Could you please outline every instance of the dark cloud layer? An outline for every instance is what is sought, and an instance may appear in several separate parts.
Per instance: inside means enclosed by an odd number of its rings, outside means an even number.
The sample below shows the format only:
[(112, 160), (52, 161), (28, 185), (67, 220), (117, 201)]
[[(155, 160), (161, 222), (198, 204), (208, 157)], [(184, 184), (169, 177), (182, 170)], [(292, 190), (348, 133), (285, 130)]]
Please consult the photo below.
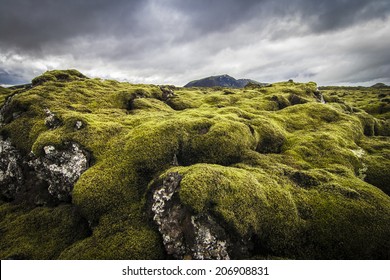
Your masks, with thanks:
[(121, 1), (89, 0), (85, 1), (75, 0), (56, 1), (46, 0), (2, 0), (0, 14), (0, 35), (2, 39), (0, 44), (28, 51), (35, 50), (48, 43), (62, 42), (68, 39), (89, 34), (93, 36), (97, 35), (102, 36), (124, 29), (136, 29), (132, 20), (135, 14), (145, 1)]
[(261, 18), (264, 24), (271, 18), (278, 17), (287, 17), (294, 16), (300, 18), (303, 24), (309, 25), (312, 32), (325, 32), (347, 27), (356, 23), (386, 16), (390, 10), (390, 2), (386, 0), (382, 1), (362, 0), (284, 0), (280, 1), (264, 0), (240, 0), (214, 1), (202, 0), (198, 1), (186, 0), (175, 0), (171, 2), (182, 12), (189, 15), (195, 28), (199, 29), (203, 32), (216, 31), (220, 31), (246, 21), (252, 18)]
[(8, 73), (7, 71), (0, 69), (0, 79), (1, 83), (6, 85), (19, 84), (23, 84), (25, 81), (21, 75), (17, 73)]
[[(262, 80), (280, 80), (289, 77), (318, 80), (323, 83), (369, 82), (379, 79), (390, 83), (388, 72), (390, 62), (388, 48), (390, 38), (388, 34), (389, 28), (390, 0), (283, 0), (279, 1), (271, 0), (131, 0), (83, 0), (52, 1), (48, 0), (0, 0), (0, 84), (18, 83), (29, 79), (47, 69), (73, 67), (92, 75), (124, 79), (135, 82), (174, 83), (180, 85), (190, 79), (207, 75), (224, 73)], [(339, 66), (330, 73), (330, 65)]]

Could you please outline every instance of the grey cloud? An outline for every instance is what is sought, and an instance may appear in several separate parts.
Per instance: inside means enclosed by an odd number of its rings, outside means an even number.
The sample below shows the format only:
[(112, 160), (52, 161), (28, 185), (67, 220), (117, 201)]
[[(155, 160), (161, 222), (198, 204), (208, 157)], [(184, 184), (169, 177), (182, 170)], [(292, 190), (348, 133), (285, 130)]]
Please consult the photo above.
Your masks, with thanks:
[(81, 1), (77, 0), (61, 0), (57, 1), (45, 0), (36, 0), (32, 1), (24, 0), (2, 0), (0, 12), (0, 33), (1, 39), (0, 46), (12, 47), (28, 51), (39, 51), (42, 46), (49, 43), (63, 42), (65, 40), (79, 36), (95, 36), (98, 34), (105, 36), (124, 26), (130, 31), (138, 29), (133, 21), (133, 17), (145, 2), (143, 1), (112, 1), (98, 0), (94, 1), (90, 0)]
[[(314, 32), (321, 32), (346, 27), (360, 21), (386, 16), (390, 10), (390, 2), (385, 0), (349, 0), (345, 1), (339, 0), (285, 0), (281, 1), (263, 0), (169, 0), (165, 1), (147, 0), (116, 0), (112, 1), (104, 0), (91, 1), (65, 0), (56, 1), (44, 0), (2, 0), (0, 12), (0, 28), (1, 44), (28, 50), (39, 50), (41, 46), (49, 43), (62, 42), (78, 36), (90, 36), (95, 37), (112, 36), (120, 38), (129, 37), (136, 39), (141, 39), (149, 34), (161, 35), (162, 28), (165, 23), (156, 21), (156, 15), (151, 14), (148, 8), (152, 5), (162, 7), (182, 15), (188, 22), (183, 22), (187, 29), (181, 36), (183, 40), (191, 40), (195, 37), (202, 36), (211, 32), (227, 32), (238, 25), (255, 19), (257, 24), (253, 29), (261, 29), (274, 17), (296, 16), (300, 18), (303, 24), (309, 25)], [(177, 31), (173, 27), (171, 32)]]
[(200, 0), (196, 1), (188, 0), (173, 0), (169, 2), (177, 8), (180, 12), (188, 16), (192, 27), (199, 34), (203, 34), (211, 32), (221, 32), (226, 31), (252, 19), (256, 19), (257, 24), (253, 29), (260, 29), (265, 26), (274, 18), (296, 17), (300, 19), (301, 23), (307, 25), (312, 33), (325, 32), (347, 27), (356, 23), (378, 18), (384, 18), (390, 14), (390, 2), (386, 0), (286, 0), (279, 1), (267, 0), (242, 0), (238, 1), (232, 0), (220, 1)]
[(302, 16), (308, 18), (314, 32), (323, 32), (335, 30), (353, 25), (358, 22), (364, 22), (373, 19), (388, 17), (390, 10), (390, 2), (386, 0), (379, 0), (374, 1), (370, 0), (361, 0), (347, 1), (333, 0), (327, 1), (315, 0), (313, 1), (302, 1), (302, 7), (305, 12)]
[(0, 69), (0, 84), (10, 85), (21, 84), (25, 83), (26, 81), (19, 73), (15, 73), (9, 72), (3, 69)]
[[(389, 24), (390, 2), (386, 0), (283, 0), (279, 1), (265, 0), (121, 0), (112, 1), (106, 0), (61, 0), (57, 1), (43, 0), (28, 1), (14, 0), (0, 0), (0, 58), (1, 68), (11, 75), (0, 75), (0, 83), (6, 83), (14, 73), (22, 73), (13, 80), (25, 82), (44, 70), (56, 68), (76, 68), (93, 75), (121, 78), (132, 81), (184, 84), (191, 79), (213, 74), (228, 73), (235, 76), (272, 81), (296, 77), (304, 79), (335, 81), (349, 80), (354, 81), (378, 78), (388, 79), (385, 72), (389, 65), (387, 48), (390, 38), (379, 34), (367, 40), (366, 36), (375, 31), (375, 25), (364, 31), (361, 27), (379, 19), (384, 25)], [(329, 71), (328, 61), (345, 62), (342, 70), (330, 71), (341, 75), (320, 73), (324, 69)], [(349, 30), (355, 30), (347, 36), (358, 39), (350, 43), (341, 36), (331, 37)]]

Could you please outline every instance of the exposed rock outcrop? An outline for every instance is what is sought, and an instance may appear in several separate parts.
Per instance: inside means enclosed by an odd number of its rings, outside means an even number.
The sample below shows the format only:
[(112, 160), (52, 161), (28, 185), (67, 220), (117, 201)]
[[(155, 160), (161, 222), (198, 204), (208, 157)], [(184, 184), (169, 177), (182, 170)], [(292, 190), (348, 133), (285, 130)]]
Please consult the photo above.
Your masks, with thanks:
[[(0, 186), (1, 196), (7, 200), (13, 200), (27, 192), (35, 195), (29, 195), (35, 197), (34, 203), (38, 205), (45, 205), (54, 201), (70, 201), (73, 188), (75, 183), (83, 172), (89, 167), (89, 153), (84, 150), (76, 143), (70, 143), (64, 150), (58, 150), (53, 146), (44, 146), (44, 155), (41, 157), (36, 157), (32, 154), (24, 156), (13, 146), (9, 140), (0, 140)], [(43, 189), (45, 189), (51, 196), (42, 195)]]
[(178, 193), (182, 176), (178, 173), (169, 173), (163, 180), (162, 185), (153, 190), (151, 208), (153, 215), (153, 219), (162, 235), (165, 248), (167, 253), (177, 259), (215, 259), (219, 260), (224, 259), (230, 259), (228, 251), (229, 239), (224, 229), (208, 214), (193, 214), (185, 205), (181, 204)]
[(174, 96), (175, 96), (174, 92), (172, 88), (168, 86), (161, 86), (159, 87), (162, 93), (162, 99), (165, 101), (170, 98)]
[(22, 157), (20, 153), (11, 145), (10, 141), (0, 139), (0, 185), (1, 195), (8, 200), (11, 200), (15, 198), (16, 193), (20, 192), (22, 187), (24, 183), (23, 171), (21, 165), (22, 161)]
[(314, 95), (317, 101), (323, 104), (327, 103), (325, 102), (323, 94), (317, 89), (314, 93)]
[(61, 201), (69, 201), (71, 198), (71, 194), (74, 185), (80, 176), (89, 166), (89, 154), (85, 151), (76, 143), (69, 143), (67, 148), (63, 150), (59, 150), (52, 146), (44, 146), (44, 156), (32, 160), (28, 163), (36, 172), (37, 177), (49, 183), (48, 192), (54, 197)]

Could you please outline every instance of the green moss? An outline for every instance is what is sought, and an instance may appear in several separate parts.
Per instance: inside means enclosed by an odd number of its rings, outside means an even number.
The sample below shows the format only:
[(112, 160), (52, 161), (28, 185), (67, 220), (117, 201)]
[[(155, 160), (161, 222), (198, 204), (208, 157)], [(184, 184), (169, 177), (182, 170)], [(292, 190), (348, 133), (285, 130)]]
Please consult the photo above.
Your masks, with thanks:
[[(388, 218), (382, 215), (378, 215), (375, 211), (381, 211), (382, 205), (386, 205), (388, 197), (380, 194), (374, 190), (368, 190), (364, 188), (362, 184), (355, 180), (346, 181), (338, 178), (339, 185), (333, 186), (329, 189), (329, 185), (322, 187), (321, 191), (311, 191), (306, 194), (300, 194), (296, 196), (300, 201), (298, 202), (298, 208), (304, 214), (305, 222), (301, 237), (309, 242), (303, 249), (311, 252), (298, 252), (301, 254), (307, 254), (305, 258), (320, 258), (324, 259), (345, 258), (355, 259), (364, 258), (388, 258), (388, 252), (382, 248), (389, 248), (388, 239), (384, 236), (388, 230), (390, 223)], [(366, 199), (358, 199), (364, 195)], [(358, 185), (362, 186), (357, 191)], [(365, 246), (361, 246), (364, 242)]]
[(390, 158), (388, 157), (389, 153), (387, 156), (368, 156), (364, 159), (367, 169), (365, 173), (365, 181), (379, 188), (389, 195), (390, 195)]
[[(39, 208), (32, 210), (9, 212), (11, 208), (2, 204), (4, 211), (0, 223), (4, 224), (16, 220), (4, 236), (5, 244), (0, 251), (4, 257), (23, 253), (32, 258), (97, 259), (144, 259), (164, 258), (163, 247), (159, 234), (150, 224), (150, 218), (144, 214), (145, 199), (151, 182), (167, 173), (176, 171), (183, 175), (179, 196), (183, 203), (195, 213), (207, 213), (214, 216), (226, 229), (237, 237), (253, 241), (253, 254), (257, 256), (272, 256), (286, 258), (388, 258), (390, 203), (388, 193), (389, 148), (388, 144), (389, 124), (386, 110), (379, 111), (368, 106), (367, 102), (380, 103), (383, 97), (378, 89), (321, 89), (328, 104), (318, 102), (317, 84), (289, 82), (276, 83), (271, 86), (228, 90), (221, 88), (172, 88), (174, 94), (166, 97), (159, 87), (90, 79), (75, 71), (50, 71), (37, 78), (33, 87), (19, 92), (5, 110), (5, 124), (1, 129), (1, 134), (10, 138), (16, 147), (25, 152), (40, 155), (46, 145), (61, 146), (70, 141), (77, 142), (92, 154), (93, 165), (83, 174), (74, 186), (72, 202), (92, 226), (92, 235), (86, 238), (60, 240), (58, 244), (47, 242), (51, 247), (41, 254), (33, 252), (40, 243), (35, 235), (41, 233), (41, 228), (23, 233), (24, 228), (18, 225), (37, 212), (58, 216), (65, 206), (51, 209)], [(50, 128), (45, 125), (46, 107), (62, 121), (60, 127)], [(42, 227), (47, 224), (49, 235), (56, 236), (59, 225), (42, 217)], [(10, 242), (12, 236), (18, 236), (19, 243)], [(83, 123), (81, 128), (75, 127), (78, 122)], [(73, 228), (70, 221), (66, 228)]]
[(286, 132), (275, 122), (270, 121), (266, 118), (255, 118), (251, 123), (251, 127), (257, 141), (256, 150), (261, 153), (280, 153), (283, 145), (286, 141), (286, 135), (285, 137)]
[(210, 212), (220, 218), (226, 225), (243, 237), (257, 233), (262, 236), (272, 227), (275, 235), (268, 241), (271, 246), (281, 247), (291, 242), (295, 235), (296, 226), (299, 222), (295, 205), (289, 192), (275, 181), (260, 170), (253, 172), (237, 168), (206, 164), (197, 164), (189, 167), (175, 168), (169, 171), (176, 171), (184, 176), (181, 182), (180, 197), (181, 201), (196, 213)]
[(125, 259), (160, 259), (164, 257), (163, 249), (159, 235), (152, 229), (148, 226), (144, 225), (139, 221), (141, 217), (140, 209), (134, 208), (130, 208), (127, 205), (128, 209), (117, 212), (115, 216), (111, 215), (106, 215), (102, 217), (98, 226), (94, 228), (93, 235), (76, 243), (64, 250), (60, 257), (62, 259)]
[(56, 259), (64, 249), (75, 242), (88, 236), (89, 232), (88, 227), (85, 220), (83, 220), (73, 207), (69, 205), (52, 208), (39, 207), (34, 209), (29, 209), (22, 206), (14, 206), (10, 204), (1, 204), (0, 209), (1, 220), (0, 224), (2, 233), (0, 236), (0, 258), (5, 259), (9, 258), (14, 259)]
[[(218, 219), (232, 234), (236, 233), (243, 238), (250, 236), (256, 240), (254, 253), (262, 255), (267, 254), (281, 257), (330, 259), (339, 258), (385, 258), (389, 256), (382, 246), (389, 248), (386, 236), (389, 232), (390, 218), (385, 215), (378, 215), (377, 211), (390, 212), (388, 207), (389, 197), (359, 180), (353, 174), (346, 177), (322, 171), (321, 169), (308, 172), (294, 171), (284, 178), (279, 178), (280, 174), (271, 174), (260, 168), (242, 165), (238, 168), (206, 164), (197, 164), (189, 167), (175, 167), (166, 172), (178, 172), (183, 176), (180, 186), (180, 200), (195, 213), (208, 213)], [(355, 240), (364, 241), (369, 246), (362, 246)], [(375, 231), (374, 236), (370, 237), (372, 231)]]
[(179, 159), (181, 159), (185, 165), (192, 164), (197, 162), (216, 163), (224, 165), (228, 165), (240, 161), (244, 151), (253, 148), (255, 144), (255, 140), (247, 126), (239, 122), (227, 121), (221, 121), (215, 122), (209, 127), (207, 127), (211, 124), (206, 122), (204, 127), (199, 127), (196, 125), (190, 129), (189, 133), (182, 145), (182, 152)]
[(82, 74), (78, 71), (73, 69), (70, 70), (56, 70), (48, 71), (32, 80), (32, 84), (33, 86), (37, 86), (50, 81), (68, 81), (82, 79), (88, 78)]
[(7, 97), (11, 94), (12, 91), (6, 88), (0, 86), (0, 107), (3, 106), (4, 102), (5, 102)]
[(388, 119), (390, 117), (389, 108), (389, 103), (385, 100), (390, 94), (390, 88), (386, 87), (378, 88), (372, 87), (368, 88), (362, 87), (322, 87), (320, 89), (324, 96), (326, 102), (343, 102), (351, 107), (360, 109), (378, 118)]
[(12, 138), (14, 143), (16, 147), (25, 153), (29, 153), (36, 138), (43, 132), (47, 129), (44, 123), (43, 114), (43, 110), (42, 113), (37, 112), (38, 109), (33, 107), (28, 104), (13, 104), (19, 102), (11, 102), (10, 111), (6, 112), (7, 116), (8, 115), (14, 116), (12, 121), (8, 119), (4, 120), (7, 122), (11, 122), (6, 126), (6, 129), (2, 130), (2, 134)]

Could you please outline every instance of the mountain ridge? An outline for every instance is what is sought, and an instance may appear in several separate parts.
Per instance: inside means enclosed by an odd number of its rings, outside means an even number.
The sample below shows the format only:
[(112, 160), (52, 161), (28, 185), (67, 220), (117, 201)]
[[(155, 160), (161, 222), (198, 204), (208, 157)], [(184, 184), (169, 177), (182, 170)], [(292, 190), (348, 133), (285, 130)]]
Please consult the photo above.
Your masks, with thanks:
[(184, 87), (219, 87), (238, 88), (242, 88), (249, 84), (249, 83), (264, 86), (269, 84), (265, 83), (261, 83), (257, 81), (250, 79), (236, 79), (228, 74), (225, 74), (221, 75), (211, 76), (191, 81), (187, 83)]

